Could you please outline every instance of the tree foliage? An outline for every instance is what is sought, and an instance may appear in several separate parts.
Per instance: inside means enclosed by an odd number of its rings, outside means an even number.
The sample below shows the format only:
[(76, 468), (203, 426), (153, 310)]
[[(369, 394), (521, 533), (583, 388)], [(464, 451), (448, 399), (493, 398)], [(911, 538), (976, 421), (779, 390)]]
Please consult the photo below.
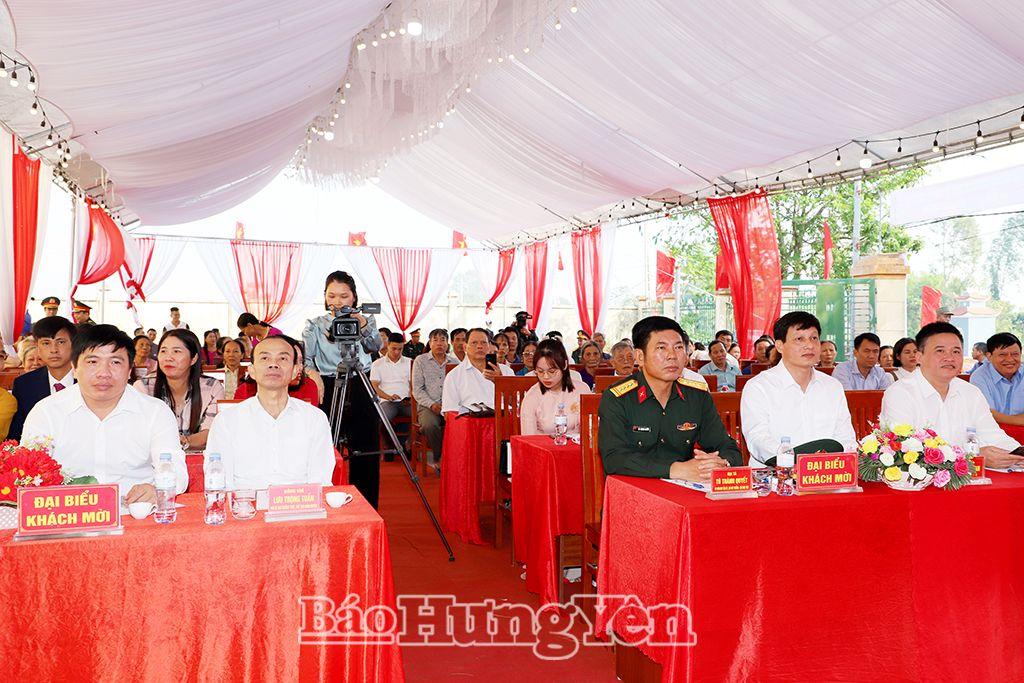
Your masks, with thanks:
[(993, 299), (1001, 300), (1008, 281), (1014, 280), (1021, 275), (1020, 262), (1024, 254), (1024, 214), (1015, 214), (1007, 219), (997, 235), (992, 241), (986, 262), (986, 269), (990, 279), (990, 289)]

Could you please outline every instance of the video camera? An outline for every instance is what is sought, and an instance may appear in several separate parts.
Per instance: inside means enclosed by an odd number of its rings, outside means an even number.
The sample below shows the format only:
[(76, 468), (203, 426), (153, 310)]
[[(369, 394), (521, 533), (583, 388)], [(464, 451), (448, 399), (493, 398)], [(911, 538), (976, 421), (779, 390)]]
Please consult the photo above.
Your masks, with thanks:
[(351, 317), (352, 313), (369, 314), (380, 314), (382, 305), (378, 303), (367, 303), (357, 307), (342, 307), (333, 309), (335, 316), (331, 323), (329, 338), (336, 343), (349, 343), (358, 341), (360, 336), (359, 321)]

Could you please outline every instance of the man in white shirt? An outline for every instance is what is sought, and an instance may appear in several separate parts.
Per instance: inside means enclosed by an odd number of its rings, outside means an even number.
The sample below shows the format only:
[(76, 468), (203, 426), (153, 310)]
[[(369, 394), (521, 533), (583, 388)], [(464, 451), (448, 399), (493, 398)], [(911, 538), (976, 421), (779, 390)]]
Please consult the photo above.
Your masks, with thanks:
[[(388, 421), (393, 423), (397, 416), (411, 417), (411, 409), (409, 400), (411, 387), (412, 359), (404, 354), (404, 339), (402, 333), (390, 333), (385, 354), (372, 363), (369, 376), (373, 388), (380, 400), (381, 407)], [(396, 434), (403, 442), (408, 436), (408, 427), (404, 426), (401, 431), (396, 430)], [(384, 461), (393, 461), (393, 454), (385, 454)]]
[(7, 438), (17, 440), (21, 438), (24, 423), (28, 415), (37, 402), (74, 384), (74, 377), (71, 359), (73, 343), (77, 332), (76, 326), (66, 318), (59, 316), (47, 316), (35, 323), (32, 329), (33, 336), (37, 341), (37, 352), (45, 366), (25, 373), (14, 380), (11, 393), (17, 401), (17, 409), (12, 419)]
[(493, 410), (494, 404), (494, 389), (493, 378), (499, 375), (514, 375), (509, 367), (491, 364), (487, 365), (485, 361), (491, 342), (488, 332), (482, 328), (474, 328), (468, 331), (466, 349), (466, 358), (446, 376), (443, 388), (442, 405), (442, 414), (454, 413), (459, 415), (478, 409), (477, 403)]
[(878, 365), (880, 349), (880, 338), (876, 335), (867, 331), (855, 337), (854, 344), (854, 357), (836, 365), (832, 376), (842, 384), (845, 390), (851, 391), (860, 390), (886, 390), (894, 381), (891, 375)]
[(125, 333), (110, 325), (94, 325), (82, 329), (76, 337), (71, 356), (78, 383), (38, 402), (26, 419), (23, 436), (26, 441), (53, 437), (52, 455), (68, 473), (76, 477), (93, 475), (101, 483), (117, 483), (126, 502), (156, 502), (156, 493), (153, 484), (156, 466), (162, 453), (171, 453), (179, 494), (187, 489), (188, 476), (174, 415), (164, 402), (141, 393), (127, 385), (132, 374), (133, 342)]
[(247, 489), (264, 489), (271, 485), (302, 484), (331, 485), (335, 462), (331, 431), (325, 413), (309, 403), (289, 395), (288, 386), (301, 370), (296, 349), (291, 338), (276, 335), (267, 337), (257, 344), (248, 373), (257, 384), (257, 395), (219, 413), (211, 428), (206, 449), (207, 453), (220, 453), (225, 467), (226, 483), (228, 490)]
[(189, 326), (181, 321), (180, 311), (178, 307), (170, 307), (171, 320), (170, 323), (164, 326), (163, 333), (174, 329), (189, 329)]
[(741, 395), (741, 417), (742, 429), (749, 452), (751, 466), (762, 466), (776, 456), (783, 437), (789, 437), (794, 448), (813, 441), (836, 440), (849, 453), (856, 448), (856, 438), (842, 385), (832, 377), (815, 369), (820, 357), (820, 324), (816, 317), (807, 312), (797, 311), (782, 316), (773, 326), (775, 346), (781, 356), (780, 364), (755, 376), (747, 382)]
[(468, 331), (464, 328), (457, 328), (451, 331), (451, 338), (452, 356), (456, 357), (456, 362), (461, 363), (466, 358), (466, 347)]
[(948, 322), (935, 322), (924, 326), (916, 336), (919, 360), (918, 368), (913, 373), (890, 386), (883, 396), (881, 420), (888, 426), (905, 423), (917, 428), (930, 427), (951, 444), (965, 446), (968, 427), (974, 427), (981, 446), (980, 454), (985, 457), (986, 467), (1005, 468), (1024, 462), (1024, 458), (1019, 453), (1020, 445), (998, 426), (980, 389), (958, 378), (963, 362), (963, 339), (958, 329)]
[(614, 369), (615, 376), (627, 376), (632, 375), (635, 371), (635, 359), (634, 350), (631, 343), (624, 341), (620, 341), (613, 345), (611, 349), (611, 363)]

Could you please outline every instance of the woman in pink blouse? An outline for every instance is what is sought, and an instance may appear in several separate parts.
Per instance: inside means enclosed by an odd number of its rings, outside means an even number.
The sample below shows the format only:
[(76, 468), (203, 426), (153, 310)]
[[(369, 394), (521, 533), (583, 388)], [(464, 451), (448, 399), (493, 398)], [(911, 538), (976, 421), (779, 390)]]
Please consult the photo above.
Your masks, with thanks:
[(569, 434), (578, 434), (580, 427), (580, 395), (592, 393), (591, 388), (581, 381), (574, 381), (568, 371), (569, 361), (564, 347), (559, 340), (547, 339), (538, 344), (534, 358), (535, 372), (539, 381), (525, 394), (521, 406), (521, 431), (522, 435), (547, 434), (554, 434), (554, 420), (559, 404), (564, 404), (566, 414), (568, 419), (567, 430)]

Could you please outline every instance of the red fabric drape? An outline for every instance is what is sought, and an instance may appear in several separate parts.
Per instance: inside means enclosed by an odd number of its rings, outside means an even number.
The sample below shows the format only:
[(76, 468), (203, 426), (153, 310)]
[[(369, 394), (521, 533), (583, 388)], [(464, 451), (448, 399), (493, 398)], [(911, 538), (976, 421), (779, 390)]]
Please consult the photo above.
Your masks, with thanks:
[(941, 304), (942, 292), (932, 287), (922, 286), (920, 324), (922, 327), (927, 324), (936, 321), (936, 313)]
[(548, 245), (545, 241), (528, 244), (524, 247), (525, 265), (526, 310), (533, 318), (536, 325), (542, 307), (546, 284)]
[(126, 260), (118, 271), (120, 279), (128, 297), (127, 308), (134, 308), (133, 300), (138, 298), (145, 302), (144, 286), (151, 262), (156, 241), (151, 237), (140, 237), (135, 239), (140, 255), (138, 273), (133, 273)]
[(715, 290), (723, 290), (729, 288), (728, 276), (725, 270), (724, 259), (720, 250), (716, 257), (715, 286)]
[(593, 335), (601, 308), (602, 288), (600, 254), (601, 231), (600, 226), (592, 229), (573, 232), (571, 238), (576, 298), (581, 327), (588, 335)]
[(3, 337), (8, 340), (17, 340), (21, 332), (34, 269), (37, 248), (38, 218), (38, 195), (40, 160), (30, 161), (24, 154), (15, 143), (12, 161), (13, 238), (14, 308), (14, 330), (4, 330)]
[(823, 251), (824, 255), (823, 279), (830, 279), (833, 262), (833, 244), (831, 232), (827, 220), (824, 223)]
[(373, 254), (383, 279), (388, 298), (396, 317), (395, 321), (403, 333), (410, 329), (421, 308), (428, 279), (432, 252), (428, 249), (372, 248)]
[(660, 299), (672, 295), (675, 281), (675, 266), (676, 262), (674, 258), (659, 249), (656, 253), (656, 297)]
[(755, 338), (770, 331), (781, 310), (781, 280), (780, 259), (775, 229), (768, 201), (763, 189), (736, 197), (712, 198), (707, 199), (718, 232), (724, 269), (728, 279), (733, 301), (737, 338), (744, 357), (752, 357)]
[(490, 313), (494, 303), (502, 294), (506, 288), (512, 275), (515, 257), (515, 248), (500, 250), (499, 255), (497, 277), (495, 288), (492, 294), (485, 303), (485, 313)]
[(349, 232), (349, 246), (364, 246), (367, 244), (366, 239), (366, 231), (362, 232)]
[(299, 277), (301, 262), (301, 245), (293, 243), (273, 243), (232, 240), (231, 245), (243, 302), (246, 310), (264, 322), (272, 323), (280, 317), (294, 296)]
[(89, 220), (89, 233), (81, 272), (76, 285), (91, 284), (101, 281), (118, 271), (124, 262), (125, 248), (121, 232), (110, 216), (86, 198)]

